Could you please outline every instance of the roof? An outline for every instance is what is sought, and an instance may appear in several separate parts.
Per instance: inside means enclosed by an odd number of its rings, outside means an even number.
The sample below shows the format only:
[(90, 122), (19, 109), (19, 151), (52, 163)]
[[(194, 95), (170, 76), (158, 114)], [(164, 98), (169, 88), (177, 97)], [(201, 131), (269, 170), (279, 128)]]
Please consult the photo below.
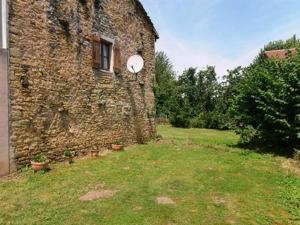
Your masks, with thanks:
[(290, 53), (293, 54), (296, 52), (296, 48), (290, 48), (292, 49), (287, 49), (275, 50), (265, 51), (264, 53), (267, 58), (276, 59), (283, 59), (287, 58), (287, 57)]
[(154, 32), (156, 40), (157, 39), (159, 39), (159, 35), (150, 17), (144, 7), (140, 1), (141, 0), (136, 0), (137, 6), (142, 12), (145, 15), (146, 19), (149, 23), (151, 27), (153, 32)]

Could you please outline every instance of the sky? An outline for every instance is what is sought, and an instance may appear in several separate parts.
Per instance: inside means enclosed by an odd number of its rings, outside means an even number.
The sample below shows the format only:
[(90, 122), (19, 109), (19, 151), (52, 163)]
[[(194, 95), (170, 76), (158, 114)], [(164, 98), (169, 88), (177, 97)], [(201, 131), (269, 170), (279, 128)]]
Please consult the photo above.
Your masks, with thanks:
[(261, 48), (270, 41), (289, 38), (296, 34), (300, 39), (300, 0), (141, 0), (145, 8), (152, 20), (160, 36), (156, 44), (156, 50), (165, 52), (172, 61), (175, 71), (180, 73), (185, 69), (189, 67), (195, 67), (202, 69), (208, 65), (215, 66), (219, 77), (226, 74), (227, 69), (232, 69), (238, 66), (247, 66), (259, 52)]

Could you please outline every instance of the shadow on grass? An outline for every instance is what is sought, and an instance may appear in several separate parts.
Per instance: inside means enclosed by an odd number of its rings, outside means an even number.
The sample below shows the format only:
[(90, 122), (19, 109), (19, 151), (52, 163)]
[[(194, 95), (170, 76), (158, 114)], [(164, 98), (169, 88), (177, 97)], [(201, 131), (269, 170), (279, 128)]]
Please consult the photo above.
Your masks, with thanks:
[(229, 147), (233, 148), (237, 148), (241, 149), (248, 150), (261, 154), (272, 154), (275, 156), (279, 156), (287, 158), (293, 158), (294, 153), (294, 149), (289, 146), (283, 146), (277, 147), (270, 145), (263, 145), (245, 144), (235, 144), (233, 145), (226, 145)]

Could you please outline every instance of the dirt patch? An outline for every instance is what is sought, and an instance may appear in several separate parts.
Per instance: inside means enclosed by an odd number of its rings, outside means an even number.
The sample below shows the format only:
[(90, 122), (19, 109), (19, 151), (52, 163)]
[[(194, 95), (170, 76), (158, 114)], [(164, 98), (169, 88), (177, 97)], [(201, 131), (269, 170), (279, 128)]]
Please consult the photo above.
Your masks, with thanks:
[(16, 172), (3, 176), (0, 177), (0, 181), (7, 181), (16, 180), (16, 181), (20, 179), (22, 176), (21, 172), (17, 171), (19, 172)]
[(135, 206), (133, 209), (133, 211), (139, 211), (143, 210), (143, 207), (141, 206)]
[(158, 204), (165, 205), (172, 205), (176, 204), (174, 200), (168, 197), (164, 196), (160, 197), (159, 196), (156, 200)]
[(213, 197), (213, 203), (216, 205), (223, 205), (227, 202), (226, 201), (224, 198), (218, 197)]
[(287, 170), (288, 170), (293, 173), (299, 177), (300, 177), (300, 163), (298, 161), (290, 159), (283, 159), (282, 157), (281, 161), (282, 159), (282, 167)]
[(99, 154), (101, 157), (107, 156), (109, 154), (113, 152), (107, 149), (103, 149), (105, 150), (101, 150)]
[(165, 139), (161, 139), (157, 141), (157, 144), (164, 145), (172, 145), (173, 143), (173, 141), (171, 140)]
[(100, 199), (109, 198), (114, 196), (118, 191), (116, 190), (103, 190), (101, 191), (91, 191), (84, 195), (79, 198), (80, 201), (90, 201)]
[(189, 140), (183, 144), (186, 144), (184, 145), (190, 148), (199, 148), (199, 145), (196, 144), (190, 140)]

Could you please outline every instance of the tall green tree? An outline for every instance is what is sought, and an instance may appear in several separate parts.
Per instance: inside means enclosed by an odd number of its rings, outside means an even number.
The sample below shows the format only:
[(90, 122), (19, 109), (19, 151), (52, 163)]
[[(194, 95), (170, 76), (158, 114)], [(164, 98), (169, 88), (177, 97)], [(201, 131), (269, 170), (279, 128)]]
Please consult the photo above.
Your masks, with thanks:
[(220, 95), (220, 85), (217, 80), (217, 75), (215, 71), (215, 67), (211, 66), (207, 66), (205, 70), (200, 70), (197, 75), (197, 90), (195, 93), (197, 97), (198, 104), (198, 110), (205, 113), (211, 112), (215, 110), (219, 95)]
[(175, 107), (171, 114), (171, 122), (174, 126), (187, 127), (214, 128), (218, 129), (222, 127), (220, 122), (224, 122), (222, 117), (217, 110), (218, 101), (220, 97), (221, 93), (221, 85), (218, 83), (215, 68), (211, 66), (207, 66), (204, 70), (199, 70), (199, 71), (195, 68), (190, 68), (184, 71), (183, 74), (178, 77), (177, 87), (177, 107)]
[(154, 90), (156, 102), (156, 106), (157, 116), (160, 117), (169, 117), (172, 109), (176, 103), (172, 102), (174, 101), (174, 96), (176, 92), (176, 75), (173, 69), (173, 66), (168, 57), (164, 52), (158, 52), (156, 53), (155, 62), (155, 75)]
[(234, 100), (234, 97), (239, 93), (240, 85), (244, 77), (244, 69), (240, 66), (232, 70), (228, 70), (226, 75), (223, 76), (223, 81), (221, 84), (221, 89), (217, 107), (218, 107), (218, 111), (227, 114), (228, 110), (231, 106)]

